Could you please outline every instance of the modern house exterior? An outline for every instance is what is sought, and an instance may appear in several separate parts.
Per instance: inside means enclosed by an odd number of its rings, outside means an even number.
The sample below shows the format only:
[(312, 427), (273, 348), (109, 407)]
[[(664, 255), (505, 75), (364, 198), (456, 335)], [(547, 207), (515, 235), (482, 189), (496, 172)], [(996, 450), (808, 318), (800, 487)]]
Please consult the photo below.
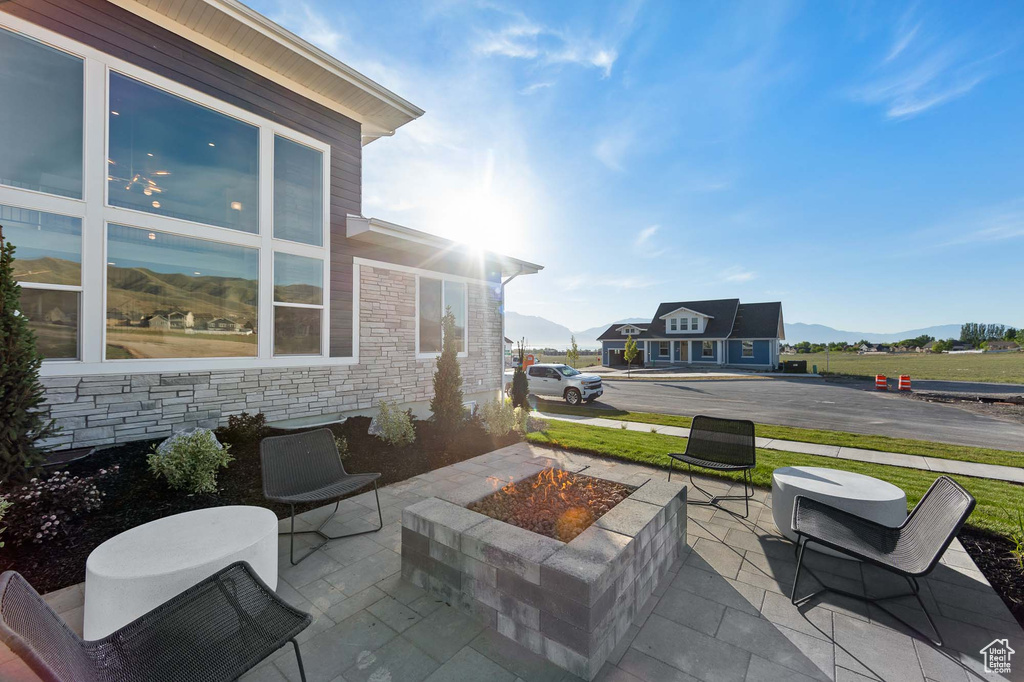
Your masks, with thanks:
[(216, 426), (234, 412), (264, 412), (270, 421), (297, 424), (328, 422), (394, 399), (423, 413), (432, 394), (431, 377), (441, 343), (441, 316), (450, 306), (459, 329), (466, 401), (484, 399), (500, 391), (504, 349), (503, 284), (519, 275), (538, 272), (540, 266), (512, 258), (473, 252), (430, 234), (361, 215), (362, 147), (422, 115), (421, 109), (234, 0), (7, 0), (0, 5), (0, 226), (16, 248), (16, 276), (23, 288), (21, 307), (38, 335), (48, 412), (63, 429), (49, 444), (60, 447), (88, 446), (158, 437), (189, 426)]
[(645, 366), (743, 367), (753, 369), (772, 369), (778, 366), (781, 340), (785, 338), (781, 302), (742, 303), (737, 299), (718, 299), (714, 300), (671, 302), (661, 303), (650, 323), (613, 324), (597, 338), (602, 343), (602, 364), (606, 366), (622, 366), (626, 364), (623, 354), (627, 339), (632, 337), (641, 353), (633, 364)]

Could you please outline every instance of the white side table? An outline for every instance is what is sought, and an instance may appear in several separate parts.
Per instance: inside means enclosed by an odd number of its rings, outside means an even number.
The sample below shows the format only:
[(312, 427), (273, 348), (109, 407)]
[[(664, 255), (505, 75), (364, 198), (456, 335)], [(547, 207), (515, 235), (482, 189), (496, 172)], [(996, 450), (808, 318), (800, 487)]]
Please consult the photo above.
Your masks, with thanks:
[(106, 541), (90, 553), (86, 566), (83, 636), (87, 640), (101, 639), (221, 569), (239, 560), (247, 561), (266, 584), (276, 590), (278, 562), (277, 552), (278, 519), (270, 509), (252, 506), (226, 506), (197, 510), (167, 517), (133, 528)]
[[(907, 503), (904, 491), (887, 482), (858, 473), (819, 467), (785, 467), (774, 470), (772, 477), (772, 508), (775, 525), (785, 537), (796, 542), (798, 537), (792, 528), (794, 498), (799, 494), (858, 515), (889, 527), (899, 526), (907, 517)], [(808, 549), (847, 559), (852, 558), (811, 542)]]

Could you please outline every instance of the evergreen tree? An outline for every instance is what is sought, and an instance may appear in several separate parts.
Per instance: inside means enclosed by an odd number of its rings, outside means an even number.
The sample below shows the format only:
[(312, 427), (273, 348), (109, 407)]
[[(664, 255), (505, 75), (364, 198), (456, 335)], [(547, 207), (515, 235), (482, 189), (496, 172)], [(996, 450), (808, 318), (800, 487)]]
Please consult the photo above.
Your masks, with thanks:
[(627, 363), (627, 375), (631, 377), (631, 366), (632, 362), (639, 354), (639, 350), (635, 341), (633, 340), (631, 335), (629, 335), (626, 340), (623, 354), (623, 358)]
[(437, 361), (436, 370), (433, 378), (434, 396), (431, 401), (430, 407), (443, 439), (447, 442), (451, 442), (464, 419), (463, 393), (461, 372), (457, 356), (461, 339), (456, 330), (455, 318), (449, 306), (442, 319), (442, 351)]
[(38, 444), (39, 440), (53, 435), (56, 431), (53, 421), (44, 418), (38, 410), (44, 402), (43, 388), (39, 381), (39, 371), (42, 359), (36, 350), (35, 336), (20, 308), (21, 287), (15, 282), (13, 266), (15, 247), (5, 239), (0, 225), (0, 482), (20, 482), (29, 478), (31, 472), (44, 460), (43, 451)]
[(567, 364), (571, 365), (575, 369), (579, 362), (580, 355), (578, 346), (574, 334), (571, 338), (571, 345), (566, 354), (566, 358)]

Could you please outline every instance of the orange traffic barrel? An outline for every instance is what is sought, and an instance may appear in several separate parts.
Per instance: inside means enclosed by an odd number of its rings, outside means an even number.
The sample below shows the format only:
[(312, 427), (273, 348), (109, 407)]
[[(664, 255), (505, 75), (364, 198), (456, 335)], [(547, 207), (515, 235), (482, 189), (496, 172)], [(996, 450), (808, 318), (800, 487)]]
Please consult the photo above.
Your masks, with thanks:
[(911, 380), (909, 375), (900, 375), (898, 382), (898, 390), (903, 391), (911, 391)]
[(875, 384), (876, 390), (887, 390), (887, 376), (878, 374), (875, 378)]

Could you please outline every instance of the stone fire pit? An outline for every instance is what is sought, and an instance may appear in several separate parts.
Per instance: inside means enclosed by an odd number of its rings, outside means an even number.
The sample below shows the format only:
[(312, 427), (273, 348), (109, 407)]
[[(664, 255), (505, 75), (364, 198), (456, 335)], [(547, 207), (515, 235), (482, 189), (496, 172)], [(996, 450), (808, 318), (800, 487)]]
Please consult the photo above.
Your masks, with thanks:
[[(686, 543), (686, 489), (683, 483), (652, 479), (637, 487), (621, 486), (628, 495), (601, 515), (567, 543), (484, 515), (465, 507), (481, 502), (505, 486), (538, 477), (540, 468), (530, 467), (512, 472), (502, 480), (488, 479), (443, 496), (429, 498), (404, 509), (402, 519), (402, 576), (456, 607), (473, 614), (504, 635), (580, 677), (591, 681)], [(584, 474), (597, 478), (613, 476), (609, 471), (586, 470)], [(595, 487), (607, 492), (611, 487), (602, 479)], [(565, 473), (560, 465), (553, 463), (557, 476)]]

